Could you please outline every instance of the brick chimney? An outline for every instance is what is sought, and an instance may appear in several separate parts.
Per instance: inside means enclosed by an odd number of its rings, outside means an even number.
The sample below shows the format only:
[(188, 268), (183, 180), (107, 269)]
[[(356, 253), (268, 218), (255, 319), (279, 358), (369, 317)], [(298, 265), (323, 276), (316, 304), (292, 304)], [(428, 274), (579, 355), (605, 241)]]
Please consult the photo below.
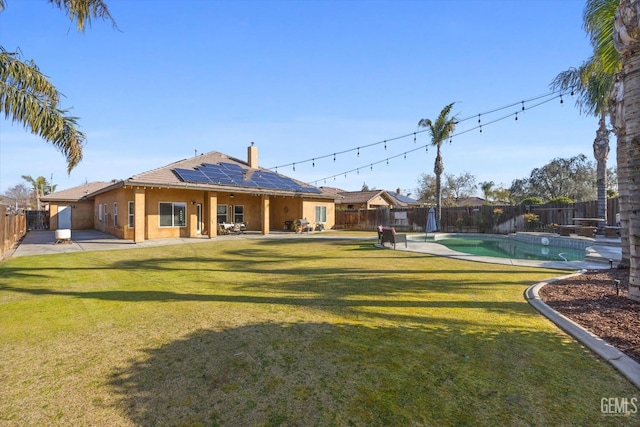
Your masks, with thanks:
[(258, 168), (258, 150), (256, 146), (255, 147), (254, 142), (251, 142), (251, 146), (248, 147), (248, 163), (250, 168)]

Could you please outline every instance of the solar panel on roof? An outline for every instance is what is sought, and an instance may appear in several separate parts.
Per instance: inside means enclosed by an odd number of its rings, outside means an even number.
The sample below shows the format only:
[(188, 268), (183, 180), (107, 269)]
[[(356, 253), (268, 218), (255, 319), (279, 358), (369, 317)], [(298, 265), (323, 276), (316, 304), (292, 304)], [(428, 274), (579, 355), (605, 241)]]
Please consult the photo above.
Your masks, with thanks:
[(314, 187), (303, 185), (290, 178), (283, 176), (271, 171), (263, 170), (248, 170), (237, 164), (222, 162), (218, 164), (205, 163), (193, 169), (185, 169), (177, 168), (173, 170), (183, 182), (210, 183), (221, 185), (270, 189), (319, 194), (321, 191)]
[(182, 181), (190, 182), (203, 183), (210, 183), (210, 180), (203, 174), (200, 171), (191, 169), (185, 169), (177, 168), (173, 170), (178, 176)]

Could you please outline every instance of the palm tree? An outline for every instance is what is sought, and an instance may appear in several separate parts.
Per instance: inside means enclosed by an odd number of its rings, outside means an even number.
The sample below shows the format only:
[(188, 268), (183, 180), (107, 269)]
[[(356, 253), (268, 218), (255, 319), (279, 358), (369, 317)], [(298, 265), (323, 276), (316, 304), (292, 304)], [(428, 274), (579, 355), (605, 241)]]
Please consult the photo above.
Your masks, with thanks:
[(606, 184), (607, 180), (606, 167), (609, 151), (609, 131), (606, 125), (606, 119), (610, 111), (609, 104), (615, 81), (615, 76), (602, 70), (598, 56), (594, 56), (579, 68), (572, 68), (557, 75), (550, 85), (555, 90), (560, 89), (565, 91), (569, 90), (578, 94), (576, 104), (582, 114), (599, 116), (599, 125), (593, 145), (594, 156), (597, 162), (597, 195), (598, 199), (597, 216), (605, 220), (607, 211)]
[(610, 108), (609, 112), (610, 120), (617, 142), (617, 176), (619, 197), (622, 258), (620, 266), (629, 267), (630, 263), (629, 224), (630, 207), (629, 202), (629, 190), (630, 170), (627, 161), (627, 144), (624, 114), (624, 97), (623, 78), (620, 74), (622, 67), (622, 59), (615, 47), (613, 40), (615, 16), (620, 0), (587, 0), (583, 15), (584, 27), (589, 35), (594, 51), (594, 57), (597, 57), (601, 70), (616, 77), (609, 104)]
[[(61, 151), (66, 156), (68, 173), (82, 160), (82, 149), (86, 136), (77, 129), (77, 118), (68, 115), (68, 110), (59, 109), (61, 95), (45, 75), (41, 73), (34, 61), (22, 61), (17, 53), (7, 51), (0, 45), (0, 113), (4, 113), (6, 118), (22, 124), (30, 132), (43, 138)], [(76, 21), (78, 31), (83, 32), (86, 25), (91, 23), (91, 17), (97, 17), (108, 20), (115, 24), (103, 0), (48, 0), (55, 6), (66, 11), (70, 19)], [(5, 9), (5, 0), (0, 0), (0, 13)]]
[(44, 176), (40, 176), (35, 179), (29, 175), (22, 175), (21, 177), (30, 184), (33, 188), (33, 193), (35, 197), (36, 201), (37, 209), (40, 210), (42, 208), (40, 200), (42, 196), (55, 192), (57, 185), (53, 185), (47, 181), (47, 180)]
[(440, 229), (441, 221), (441, 205), (442, 199), (441, 178), (444, 168), (441, 153), (441, 144), (451, 136), (455, 129), (457, 122), (456, 117), (448, 117), (454, 104), (455, 103), (451, 103), (442, 110), (434, 123), (429, 119), (421, 119), (418, 123), (419, 127), (427, 128), (431, 139), (431, 144), (437, 148), (437, 152), (434, 164), (434, 171), (436, 178), (436, 224), (438, 229)]
[(489, 205), (491, 204), (491, 200), (494, 185), (495, 185), (493, 181), (486, 181), (479, 184), (484, 196), (484, 203), (485, 205)]
[(628, 226), (628, 234), (630, 253), (629, 299), (640, 301), (640, 256), (638, 251), (640, 247), (640, 183), (636, 178), (638, 173), (630, 174), (640, 169), (640, 116), (637, 110), (637, 103), (640, 98), (640, 56), (637, 52), (640, 47), (640, 29), (638, 11), (640, 0), (620, 0), (618, 8), (615, 14), (613, 37), (614, 47), (622, 57), (622, 90), (624, 94), (624, 104), (620, 112), (623, 116), (625, 135), (625, 142), (623, 147), (618, 146), (618, 150), (624, 150), (626, 155), (625, 169), (626, 179)]

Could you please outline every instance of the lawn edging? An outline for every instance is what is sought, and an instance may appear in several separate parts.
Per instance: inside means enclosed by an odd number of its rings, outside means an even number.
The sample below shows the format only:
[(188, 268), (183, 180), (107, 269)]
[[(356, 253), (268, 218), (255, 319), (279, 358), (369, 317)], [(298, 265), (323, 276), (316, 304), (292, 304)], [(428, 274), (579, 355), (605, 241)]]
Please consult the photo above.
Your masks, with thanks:
[(538, 283), (527, 288), (524, 294), (525, 298), (529, 304), (559, 327), (559, 328), (579, 341), (588, 348), (609, 363), (640, 390), (640, 364), (604, 340), (584, 328), (580, 325), (556, 311), (546, 304), (539, 296), (539, 290), (547, 284), (555, 281), (582, 274), (584, 270), (576, 273), (555, 278), (548, 281)]

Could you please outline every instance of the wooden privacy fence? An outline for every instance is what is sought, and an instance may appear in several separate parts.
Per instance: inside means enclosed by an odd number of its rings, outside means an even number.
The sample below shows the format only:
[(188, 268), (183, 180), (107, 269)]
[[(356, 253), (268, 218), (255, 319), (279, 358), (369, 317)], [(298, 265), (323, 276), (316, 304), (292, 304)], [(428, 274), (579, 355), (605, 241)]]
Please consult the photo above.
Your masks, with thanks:
[[(558, 225), (574, 225), (574, 218), (597, 218), (597, 201), (568, 204), (518, 205), (493, 206), (443, 207), (440, 227), (440, 231), (453, 232), (507, 233), (518, 231), (554, 231)], [(336, 229), (361, 230), (374, 231), (378, 225), (393, 226), (399, 231), (424, 231), (429, 208), (416, 208), (396, 209), (382, 208), (371, 210), (336, 210)], [(618, 199), (607, 199), (607, 218), (606, 225), (617, 225), (616, 215), (619, 211)]]
[(0, 258), (4, 258), (5, 254), (14, 247), (14, 246), (26, 233), (26, 219), (24, 213), (19, 213), (9, 212), (8, 207), (0, 204), (0, 212), (5, 213), (0, 215)]

